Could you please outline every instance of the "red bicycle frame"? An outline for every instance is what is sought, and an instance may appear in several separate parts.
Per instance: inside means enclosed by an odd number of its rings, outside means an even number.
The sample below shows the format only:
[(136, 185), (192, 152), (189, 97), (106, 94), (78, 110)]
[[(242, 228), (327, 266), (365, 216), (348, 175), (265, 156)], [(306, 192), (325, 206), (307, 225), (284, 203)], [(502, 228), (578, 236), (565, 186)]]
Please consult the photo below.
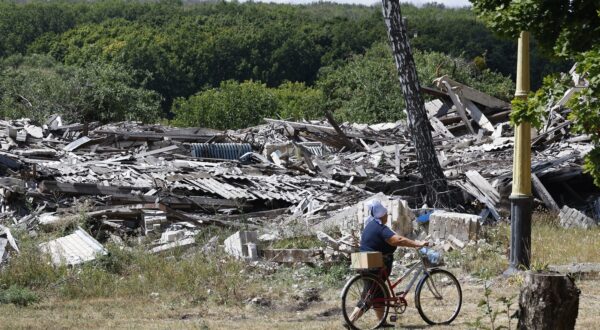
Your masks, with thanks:
[[(384, 284), (386, 283), (391, 292), (390, 298), (373, 298), (372, 301), (373, 305), (377, 304), (377, 307), (389, 306), (392, 307), (396, 306), (400, 302), (403, 306), (407, 303), (405, 299), (406, 296), (416, 281), (423, 272), (427, 272), (425, 265), (422, 260), (417, 262), (410, 266), (409, 270), (400, 277), (396, 279), (394, 283), (390, 280), (386, 267), (381, 268), (378, 275), (379, 279), (387, 278)], [(411, 280), (408, 284), (406, 288), (397, 295), (395, 289), (399, 284), (415, 270), (417, 270)]]

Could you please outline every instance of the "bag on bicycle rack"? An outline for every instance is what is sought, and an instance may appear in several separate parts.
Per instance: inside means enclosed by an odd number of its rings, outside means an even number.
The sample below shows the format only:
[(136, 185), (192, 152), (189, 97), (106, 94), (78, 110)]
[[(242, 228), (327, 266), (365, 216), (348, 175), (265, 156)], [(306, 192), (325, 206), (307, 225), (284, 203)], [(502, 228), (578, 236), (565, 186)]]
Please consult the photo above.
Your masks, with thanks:
[(426, 267), (436, 267), (441, 266), (444, 264), (443, 259), (441, 253), (432, 249), (423, 248), (420, 250), (421, 256)]

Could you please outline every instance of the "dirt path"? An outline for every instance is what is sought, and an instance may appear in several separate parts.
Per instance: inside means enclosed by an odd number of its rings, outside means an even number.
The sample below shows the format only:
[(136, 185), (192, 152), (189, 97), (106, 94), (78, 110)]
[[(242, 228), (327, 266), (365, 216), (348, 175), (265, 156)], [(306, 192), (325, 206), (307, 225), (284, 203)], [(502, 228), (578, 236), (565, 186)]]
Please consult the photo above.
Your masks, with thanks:
[[(0, 305), (0, 327), (4, 329), (37, 328), (87, 328), (168, 329), (341, 329), (341, 311), (339, 307), (339, 290), (329, 290), (322, 295), (323, 301), (311, 303), (305, 310), (297, 311), (298, 307), (289, 302), (282, 303), (275, 299), (269, 307), (259, 307), (247, 305), (233, 307), (187, 302), (182, 298), (162, 296), (139, 299), (109, 299), (75, 300), (64, 301), (47, 299), (32, 306), (21, 308), (10, 305)], [(594, 329), (600, 321), (600, 281), (582, 281), (577, 284), (582, 291), (577, 329)], [(483, 285), (473, 280), (467, 281), (463, 277), (462, 281), (464, 297), (461, 313), (452, 325), (434, 329), (467, 329), (474, 328), (470, 325), (479, 316), (483, 315), (477, 305), (483, 294)], [(417, 329), (428, 328), (414, 307), (411, 294), (409, 302), (409, 307), (396, 324), (397, 329)], [(493, 286), (493, 303), (496, 309), (501, 307), (495, 298), (502, 295), (509, 296), (518, 293), (518, 284), (503, 280), (497, 280)], [(506, 315), (499, 315), (496, 325), (508, 325)], [(484, 323), (489, 327), (489, 322), (485, 318)], [(512, 323), (514, 329), (515, 324), (514, 319)]]

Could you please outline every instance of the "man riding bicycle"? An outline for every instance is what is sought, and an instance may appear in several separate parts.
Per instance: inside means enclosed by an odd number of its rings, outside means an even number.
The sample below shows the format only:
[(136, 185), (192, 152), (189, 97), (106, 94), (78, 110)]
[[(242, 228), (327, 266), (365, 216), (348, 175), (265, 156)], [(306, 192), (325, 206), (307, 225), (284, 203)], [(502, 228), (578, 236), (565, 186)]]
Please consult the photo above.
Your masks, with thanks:
[[(388, 218), (388, 210), (383, 206), (379, 200), (373, 200), (369, 205), (369, 217), (365, 219), (365, 224), (360, 243), (360, 252), (382, 252), (384, 264), (387, 270), (385, 273), (386, 277), (381, 280), (385, 281), (391, 272), (393, 263), (393, 254), (398, 246), (417, 248), (427, 246), (428, 242), (412, 240), (397, 234), (386, 225)], [(350, 317), (353, 320), (358, 319), (364, 312), (363, 306), (357, 306), (354, 310)], [(383, 318), (384, 310), (380, 307), (373, 307), (378, 319)], [(381, 327), (388, 327), (393, 326), (385, 322)], [(371, 287), (365, 286), (365, 291), (368, 291)]]

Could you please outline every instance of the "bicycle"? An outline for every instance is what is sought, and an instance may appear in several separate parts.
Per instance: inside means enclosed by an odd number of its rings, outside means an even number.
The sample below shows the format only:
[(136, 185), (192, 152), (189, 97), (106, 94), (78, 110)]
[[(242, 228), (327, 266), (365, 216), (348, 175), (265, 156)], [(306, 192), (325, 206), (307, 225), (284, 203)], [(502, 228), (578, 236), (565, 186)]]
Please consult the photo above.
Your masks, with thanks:
[[(347, 282), (341, 294), (343, 315), (346, 323), (353, 329), (373, 329), (382, 325), (386, 320), (391, 308), (394, 315), (390, 316), (390, 321), (395, 322), (400, 314), (404, 313), (408, 305), (405, 298), (418, 278), (420, 278), (415, 290), (415, 306), (423, 320), (430, 325), (450, 324), (459, 314), (462, 303), (462, 292), (460, 284), (454, 275), (429, 261), (427, 248), (417, 250), (420, 260), (410, 265), (408, 270), (392, 284), (385, 267), (374, 270), (362, 270)], [(395, 288), (414, 271), (413, 277), (404, 290), (396, 293)], [(385, 281), (381, 279), (388, 277)]]

